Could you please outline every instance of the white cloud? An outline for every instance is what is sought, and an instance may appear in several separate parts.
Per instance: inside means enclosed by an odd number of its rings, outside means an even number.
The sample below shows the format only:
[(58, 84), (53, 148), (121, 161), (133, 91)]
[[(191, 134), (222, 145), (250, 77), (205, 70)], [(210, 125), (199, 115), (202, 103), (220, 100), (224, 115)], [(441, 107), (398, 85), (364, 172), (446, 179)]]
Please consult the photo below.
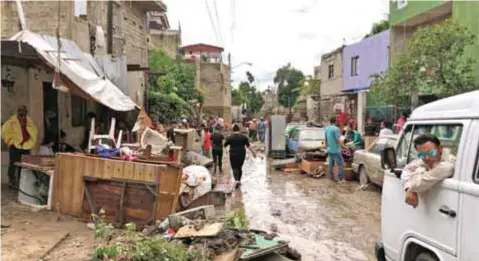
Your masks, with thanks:
[[(272, 84), (275, 70), (289, 62), (295, 67), (307, 74), (313, 74), (313, 67), (319, 64), (319, 56), (323, 53), (334, 49), (345, 43), (356, 41), (369, 32), (373, 23), (385, 18), (388, 11), (388, 0), (277, 0), (208, 0), (212, 18), (216, 20), (214, 5), (215, 1), (218, 9), (222, 37), (224, 42), (218, 41), (215, 36), (204, 0), (164, 0), (168, 7), (168, 16), (172, 25), (176, 26), (178, 19), (181, 23), (183, 44), (204, 43), (224, 46), (226, 53), (231, 52), (233, 66), (245, 61), (253, 63), (253, 67), (241, 66), (234, 70), (232, 78), (237, 81), (246, 79), (245, 71), (249, 70), (260, 82), (261, 89), (265, 89), (268, 84)], [(231, 5), (235, 6), (233, 15)]]

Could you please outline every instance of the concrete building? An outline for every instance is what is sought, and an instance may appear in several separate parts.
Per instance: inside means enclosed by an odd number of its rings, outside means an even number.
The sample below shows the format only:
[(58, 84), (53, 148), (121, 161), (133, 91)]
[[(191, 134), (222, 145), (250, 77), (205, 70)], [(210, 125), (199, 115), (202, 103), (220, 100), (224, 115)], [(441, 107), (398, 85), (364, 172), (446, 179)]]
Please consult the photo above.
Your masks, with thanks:
[(343, 46), (333, 51), (323, 55), (322, 54), (320, 68), (320, 78), (321, 82), (320, 93), (320, 111), (321, 119), (335, 115), (334, 109), (337, 105), (344, 109), (345, 98), (342, 93), (343, 85), (343, 52), (344, 46)]
[(230, 66), (222, 63), (222, 56), (223, 48), (215, 46), (203, 44), (193, 44), (195, 45), (182, 46), (179, 50), (186, 60), (196, 64), (196, 85), (203, 93), (205, 97), (203, 108), (203, 113), (207, 115), (212, 115), (221, 117), (228, 121), (231, 121), (231, 107), (232, 103), (231, 96), (230, 73)]
[[(127, 66), (127, 83), (125, 91), (138, 105), (143, 106), (145, 102), (144, 98), (147, 85), (147, 80), (148, 62), (150, 45), (149, 13), (154, 12), (165, 14), (167, 7), (162, 1), (133, 1), (88, 1), (86, 14), (83, 14), (92, 26), (90, 30), (90, 36), (97, 41), (101, 41), (105, 43), (106, 47), (106, 53), (114, 57), (125, 57)], [(94, 36), (98, 35), (99, 26), (104, 33), (105, 39), (99, 40)], [(100, 49), (91, 51), (98, 53)], [(98, 46), (98, 44), (93, 43), (91, 44)]]
[[(399, 0), (397, 1), (390, 1), (390, 7), (389, 22), (391, 26), (390, 43), (390, 58), (393, 62), (397, 54), (406, 50), (408, 41), (416, 30), (420, 27), (432, 25), (441, 22), (448, 18), (452, 18), (456, 22), (469, 27), (470, 31), (479, 37), (479, 21), (478, 17), (479, 1), (446, 1), (442, 0), (426, 1), (415, 1)], [(479, 84), (479, 40), (475, 44), (467, 48), (466, 52), (466, 56), (471, 58), (476, 62), (474, 68), (477, 79)]]
[(365, 108), (366, 110), (366, 92), (370, 87), (373, 79), (370, 77), (374, 74), (386, 71), (388, 67), (388, 53), (390, 32), (388, 30), (378, 34), (365, 38), (358, 42), (344, 47), (343, 54), (343, 93), (347, 94), (346, 103), (346, 111), (350, 115), (357, 118), (359, 130), (362, 130)]
[(167, 17), (165, 12), (150, 12), (149, 15), (149, 46), (150, 50), (158, 48), (165, 52), (169, 57), (175, 58), (178, 54), (178, 49), (181, 45), (181, 25), (178, 30), (174, 30), (170, 29), (170, 25)]

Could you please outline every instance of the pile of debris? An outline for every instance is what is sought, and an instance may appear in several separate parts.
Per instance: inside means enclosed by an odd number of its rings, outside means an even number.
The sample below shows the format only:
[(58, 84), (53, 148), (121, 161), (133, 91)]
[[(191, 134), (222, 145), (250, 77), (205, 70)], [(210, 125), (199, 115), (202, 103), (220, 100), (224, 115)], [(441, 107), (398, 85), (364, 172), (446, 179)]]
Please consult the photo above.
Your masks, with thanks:
[[(175, 251), (175, 253), (162, 253), (169, 256), (183, 256), (183, 261), (201, 261), (206, 260), (225, 261), (248, 260), (301, 260), (301, 255), (289, 247), (287, 242), (281, 241), (275, 233), (268, 233), (247, 228), (248, 222), (243, 220), (244, 215), (236, 214), (225, 217), (217, 218), (214, 206), (209, 205), (173, 214), (161, 222), (157, 221), (154, 225), (145, 227), (141, 233), (133, 232), (138, 234), (133, 237), (131, 231), (127, 232), (122, 236), (116, 236), (122, 240), (110, 240), (109, 246), (116, 246), (127, 243), (131, 245), (132, 238), (142, 242), (150, 242), (147, 240), (157, 240), (153, 243), (142, 243), (126, 249), (133, 249), (138, 250), (155, 244), (162, 247), (162, 251)], [(93, 257), (99, 258), (94, 260), (147, 260), (145, 259), (136, 259), (127, 252), (119, 253), (111, 250), (103, 244), (101, 250), (97, 249)], [(148, 255), (150, 259), (154, 257), (149, 249)], [(165, 244), (171, 244), (171, 246), (161, 246)], [(95, 226), (97, 232), (99, 226)]]

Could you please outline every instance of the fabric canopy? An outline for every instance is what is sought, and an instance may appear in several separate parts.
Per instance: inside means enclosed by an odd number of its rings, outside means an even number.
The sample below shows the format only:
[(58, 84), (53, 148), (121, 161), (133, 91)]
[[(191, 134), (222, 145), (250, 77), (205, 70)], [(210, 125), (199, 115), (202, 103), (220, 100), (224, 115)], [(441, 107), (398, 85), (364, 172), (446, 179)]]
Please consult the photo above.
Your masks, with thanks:
[[(90, 54), (82, 52), (74, 42), (66, 39), (61, 39), (60, 66), (60, 71), (62, 75), (66, 77), (79, 88), (98, 102), (116, 111), (131, 111), (139, 108), (135, 102), (126, 95), (114, 84), (108, 79)], [(23, 30), (8, 40), (26, 43), (33, 47), (44, 60), (53, 67), (58, 69), (58, 58), (57, 39), (54, 37), (37, 34), (27, 30)]]

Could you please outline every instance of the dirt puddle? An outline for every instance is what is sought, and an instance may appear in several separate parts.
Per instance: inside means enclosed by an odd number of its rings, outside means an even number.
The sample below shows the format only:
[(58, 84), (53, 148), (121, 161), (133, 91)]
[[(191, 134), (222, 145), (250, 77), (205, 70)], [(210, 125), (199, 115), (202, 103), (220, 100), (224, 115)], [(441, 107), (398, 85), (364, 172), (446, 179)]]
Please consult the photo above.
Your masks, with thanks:
[(255, 159), (249, 158), (245, 163), (241, 190), (234, 191), (226, 209), (244, 209), (250, 219), (251, 227), (263, 230), (277, 229), (282, 239), (286, 240), (303, 255), (303, 261), (323, 261), (336, 260), (340, 261), (357, 260), (374, 260), (373, 249), (374, 243), (380, 236), (380, 193), (377, 188), (370, 191), (361, 191), (357, 189), (359, 185), (354, 182), (343, 184), (334, 183), (326, 179), (318, 180), (298, 175), (286, 175), (279, 171), (270, 171), (267, 167), (267, 160), (259, 158)]

